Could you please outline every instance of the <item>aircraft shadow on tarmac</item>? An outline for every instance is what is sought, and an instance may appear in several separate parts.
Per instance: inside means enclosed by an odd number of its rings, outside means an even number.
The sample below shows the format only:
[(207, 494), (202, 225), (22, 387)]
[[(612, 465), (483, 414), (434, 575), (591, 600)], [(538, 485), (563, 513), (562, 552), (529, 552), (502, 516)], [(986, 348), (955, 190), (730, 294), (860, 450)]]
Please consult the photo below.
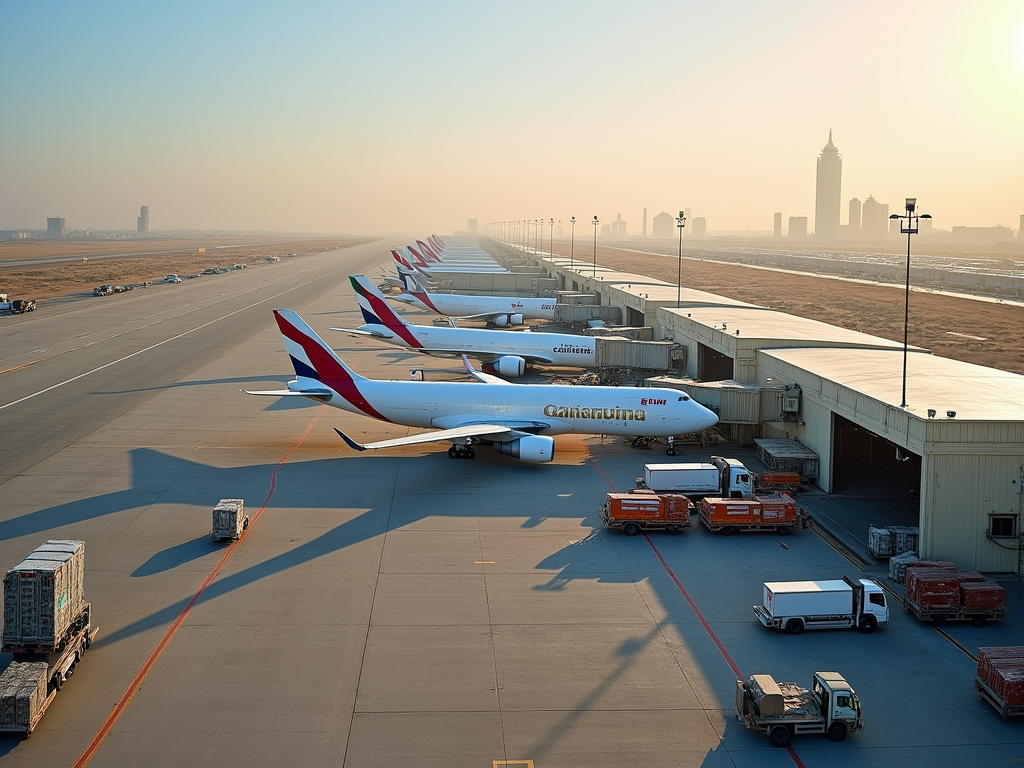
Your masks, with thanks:
[(120, 395), (139, 392), (168, 390), (183, 387), (208, 386), (253, 383), (264, 383), (272, 381), (279, 382), (283, 384), (290, 380), (294, 376), (282, 375), (267, 375), (263, 376), (235, 377), (229, 378), (183, 381), (152, 387), (145, 387), (120, 390), (101, 391), (97, 390), (87, 393), (93, 395)]

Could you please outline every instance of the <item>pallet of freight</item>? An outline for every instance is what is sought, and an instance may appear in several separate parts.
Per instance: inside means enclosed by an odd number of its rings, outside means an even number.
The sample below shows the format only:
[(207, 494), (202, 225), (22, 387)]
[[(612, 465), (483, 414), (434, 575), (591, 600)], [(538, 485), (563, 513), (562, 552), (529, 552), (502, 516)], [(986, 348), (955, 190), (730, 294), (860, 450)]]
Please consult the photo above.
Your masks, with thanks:
[(1024, 647), (1013, 646), (1009, 647), (979, 647), (977, 676), (975, 680), (975, 689), (1005, 717), (1024, 714)]
[(896, 554), (893, 550), (893, 538), (888, 526), (869, 526), (868, 533), (868, 553), (875, 557), (890, 557)]
[(0, 732), (21, 732), (27, 737), (35, 727), (53, 696), (47, 692), (47, 683), (49, 675), (47, 662), (19, 662), (15, 661), (8, 666), (0, 677)]
[(906, 573), (908, 565), (914, 564), (920, 561), (914, 552), (907, 552), (902, 554), (893, 556), (889, 561), (889, 576), (890, 580), (899, 585), (904, 585), (906, 580)]
[(896, 525), (886, 526), (869, 526), (868, 537), (868, 552), (876, 557), (889, 557), (896, 556), (909, 552), (916, 552), (919, 538), (919, 529), (916, 527)]
[(211, 539), (215, 541), (226, 540), (237, 540), (248, 526), (249, 518), (244, 515), (244, 499), (221, 499), (213, 510), (212, 519)]
[(6, 573), (4, 580), (4, 618), (3, 647), (7, 649), (28, 647), (39, 652), (51, 649), (63, 639), (71, 626), (84, 611), (84, 542), (60, 540), (46, 542), (34, 551), (20, 564)]
[(961, 603), (965, 611), (996, 611), (1005, 609), (1005, 591), (1003, 587), (993, 582), (984, 581), (980, 582), (970, 581), (962, 581), (960, 585), (961, 595)]
[(960, 582), (955, 575), (956, 571), (934, 568), (911, 568), (907, 570), (906, 593), (906, 598), (921, 606), (931, 608), (947, 608), (952, 609), (958, 607), (960, 603)]
[(759, 713), (766, 716), (777, 716), (785, 713), (785, 697), (777, 682), (770, 675), (764, 674), (751, 675), (747, 680), (748, 693), (757, 704)]

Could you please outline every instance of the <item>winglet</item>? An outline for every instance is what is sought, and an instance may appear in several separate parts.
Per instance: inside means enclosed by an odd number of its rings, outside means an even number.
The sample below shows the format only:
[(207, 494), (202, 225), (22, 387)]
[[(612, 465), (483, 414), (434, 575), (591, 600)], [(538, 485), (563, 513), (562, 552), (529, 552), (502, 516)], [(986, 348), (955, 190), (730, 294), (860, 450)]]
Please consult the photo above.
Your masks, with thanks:
[(334, 430), (345, 442), (349, 447), (357, 451), (361, 452), (367, 450), (364, 446), (354, 441), (342, 432), (335, 427)]

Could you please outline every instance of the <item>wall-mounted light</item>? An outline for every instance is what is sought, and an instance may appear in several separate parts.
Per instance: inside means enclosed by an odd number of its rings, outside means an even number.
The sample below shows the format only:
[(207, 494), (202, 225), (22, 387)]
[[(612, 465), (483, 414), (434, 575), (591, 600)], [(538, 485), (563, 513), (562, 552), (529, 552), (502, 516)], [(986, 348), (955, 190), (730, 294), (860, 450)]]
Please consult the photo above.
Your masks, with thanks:
[(956, 411), (954, 410), (947, 410), (945, 415), (949, 418), (955, 418), (956, 416)]
[(931, 408), (927, 410), (928, 419), (929, 418), (933, 418), (935, 417), (937, 413), (936, 409), (931, 409)]

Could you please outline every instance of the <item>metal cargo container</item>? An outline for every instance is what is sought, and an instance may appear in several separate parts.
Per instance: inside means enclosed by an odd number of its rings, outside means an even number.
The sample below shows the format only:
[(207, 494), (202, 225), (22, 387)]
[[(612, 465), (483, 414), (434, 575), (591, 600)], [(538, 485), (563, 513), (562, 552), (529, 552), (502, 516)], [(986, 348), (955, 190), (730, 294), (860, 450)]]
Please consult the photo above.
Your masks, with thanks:
[(597, 337), (595, 354), (597, 367), (620, 367), (653, 370), (668, 370), (672, 364), (671, 349), (677, 345), (671, 342), (656, 342), (634, 341), (628, 339), (606, 338)]
[(755, 456), (770, 469), (780, 471), (792, 471), (800, 473), (802, 481), (811, 482), (817, 479), (819, 470), (819, 456), (796, 440), (756, 438), (754, 441), (757, 447)]
[(84, 609), (84, 541), (56, 542), (54, 550), (34, 551), (19, 565), (7, 572), (4, 581), (4, 623), (3, 642), (5, 646), (39, 646), (44, 648), (59, 645), (71, 624), (77, 619)]
[(49, 701), (47, 693), (48, 671), (48, 662), (12, 662), (0, 677), (0, 732), (22, 732), (28, 735), (41, 717)]
[(222, 499), (213, 510), (212, 517), (212, 528), (211, 537), (214, 541), (225, 540), (237, 540), (248, 526), (248, 517), (243, 515), (244, 499)]

